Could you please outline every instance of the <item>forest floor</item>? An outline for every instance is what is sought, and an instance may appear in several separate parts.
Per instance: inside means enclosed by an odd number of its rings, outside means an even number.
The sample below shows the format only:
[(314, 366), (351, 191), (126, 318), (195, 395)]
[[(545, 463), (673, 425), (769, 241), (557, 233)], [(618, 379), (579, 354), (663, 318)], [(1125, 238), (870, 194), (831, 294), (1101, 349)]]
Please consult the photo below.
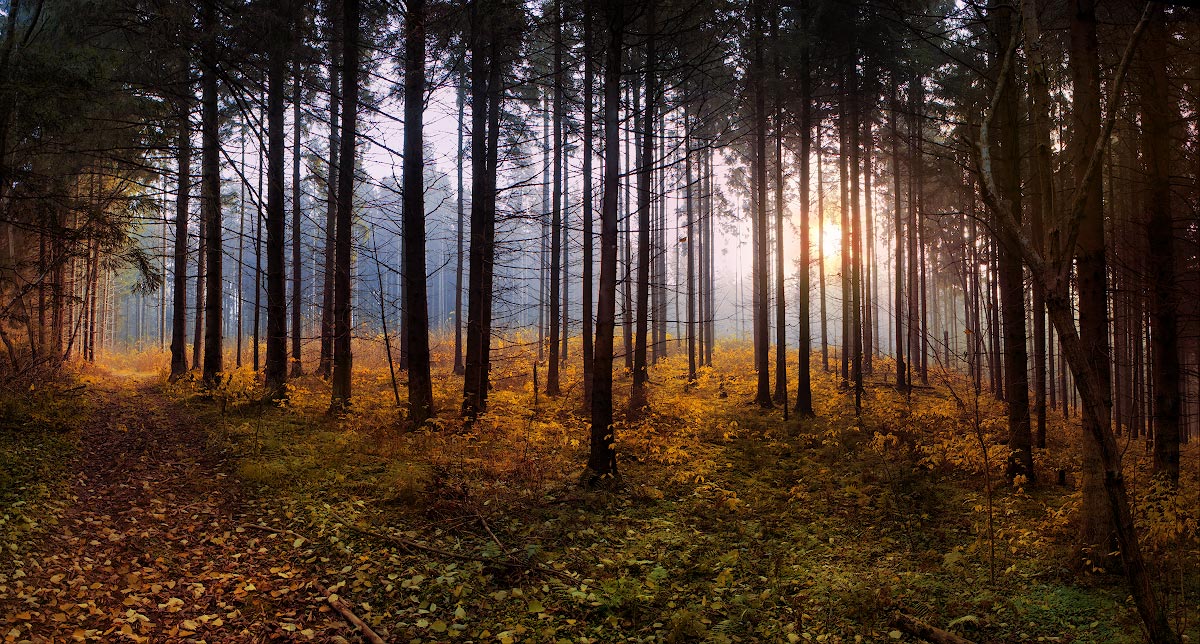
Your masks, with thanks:
[[(945, 376), (910, 398), (875, 380), (858, 419), (832, 374), (815, 373), (818, 420), (800, 420), (748, 405), (753, 384), (744, 347), (731, 347), (690, 385), (670, 359), (652, 374), (651, 412), (617, 425), (623, 486), (612, 492), (579, 489), (586, 435), (575, 373), (567, 373), (563, 398), (535, 400), (517, 367), (496, 370), (489, 414), (467, 428), (454, 415), (455, 379), (435, 370), (441, 419), (435, 428), (407, 432), (397, 420), (386, 372), (365, 370), (355, 382), (359, 402), (353, 414), (328, 417), (328, 386), (315, 377), (297, 380), (285, 405), (259, 404), (252, 380), (240, 371), (212, 397), (189, 383), (167, 386), (160, 376), (98, 369), (9, 405), (0, 418), (0, 600), (0, 636), (6, 641), (358, 641), (344, 614), (354, 614), (388, 642), (853, 642), (910, 640), (888, 621), (899, 610), (979, 642), (1138, 642), (1143, 637), (1120, 576), (1104, 572), (1073, 545), (1071, 521), (1078, 505), (1069, 424), (1054, 421), (1051, 448), (1038, 454), (1040, 485), (1011, 488), (1000, 481), (1002, 417), (996, 402), (965, 395), (963, 383)], [(1194, 495), (1162, 500), (1141, 474), (1141, 441), (1129, 441), (1126, 448), (1151, 558), (1172, 583), (1169, 594), (1177, 624), (1196, 642), (1200, 588)]]

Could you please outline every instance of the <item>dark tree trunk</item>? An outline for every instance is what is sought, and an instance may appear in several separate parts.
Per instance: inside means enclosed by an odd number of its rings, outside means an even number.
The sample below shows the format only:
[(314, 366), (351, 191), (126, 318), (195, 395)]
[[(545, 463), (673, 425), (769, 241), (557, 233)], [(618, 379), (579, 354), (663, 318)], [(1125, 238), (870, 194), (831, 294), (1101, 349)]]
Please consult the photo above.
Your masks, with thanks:
[(583, 384), (585, 404), (590, 400), (594, 367), (593, 322), (593, 218), (593, 139), (594, 117), (593, 96), (594, 72), (592, 29), (592, 1), (584, 0), (583, 20), (583, 54), (584, 58), (583, 99), (582, 202), (582, 236), (582, 290), (581, 301)]
[(895, 384), (898, 389), (906, 390), (908, 386), (905, 358), (904, 292), (905, 282), (904, 250), (905, 242), (903, 223), (904, 214), (903, 210), (901, 168), (900, 164), (898, 116), (900, 112), (897, 85), (893, 84), (891, 90), (891, 111), (889, 118), (891, 146), (893, 189), (894, 245), (893, 251), (895, 255), (893, 313), (895, 328), (894, 332), (896, 372)]
[(1148, 87), (1143, 93), (1143, 142), (1148, 173), (1148, 192), (1146, 234), (1149, 247), (1146, 254), (1151, 290), (1151, 328), (1154, 440), (1153, 460), (1155, 473), (1178, 486), (1180, 473), (1180, 421), (1181, 415), (1180, 352), (1178, 325), (1178, 297), (1175, 261), (1175, 236), (1173, 228), (1171, 200), (1170, 127), (1178, 115), (1171, 100), (1167, 67), (1169, 35), (1165, 21), (1156, 18), (1147, 28), (1147, 46), (1143, 49), (1149, 64)]
[(655, 116), (657, 91), (655, 83), (656, 43), (655, 0), (649, 0), (645, 5), (647, 43), (644, 75), (645, 81), (645, 111), (641, 119), (641, 148), (638, 157), (637, 196), (638, 240), (636, 311), (636, 323), (630, 412), (637, 415), (645, 404), (645, 386), (648, 379), (647, 366), (647, 336), (649, 312), (651, 248), (650, 244), (651, 220), (651, 188), (652, 170), (655, 163), (653, 133), (657, 120)]
[(501, 95), (498, 35), (488, 30), (493, 17), (481, 15), (484, 10), (493, 11), (492, 6), (482, 10), (478, 1), (470, 5), (471, 37), (472, 172), (471, 241), (469, 255), (467, 343), (465, 361), (464, 394), (462, 412), (465, 418), (472, 420), (486, 408), (489, 377), (493, 263), (494, 257), (497, 146)]
[(301, 296), (303, 283), (302, 262), (302, 195), (301, 172), (301, 74), (299, 52), (300, 39), (296, 37), (293, 64), (293, 91), (292, 96), (293, 118), (292, 192), (292, 265), (291, 324), (291, 355), (290, 376), (294, 378), (303, 376), (302, 359), (302, 317)]
[(807, 38), (810, 23), (809, 4), (807, 0), (801, 0), (801, 29), (806, 37), (800, 52), (799, 73), (800, 99), (799, 112), (800, 146), (799, 159), (800, 251), (798, 313), (798, 359), (796, 413), (805, 418), (814, 416), (811, 383), (811, 354), (810, 301), (811, 297), (810, 256), (810, 167), (812, 128), (812, 94), (810, 72), (810, 51)]
[(191, 162), (191, 101), (187, 99), (192, 87), (188, 82), (180, 107), (180, 116), (177, 142), (177, 176), (176, 211), (174, 236), (171, 356), (170, 380), (174, 381), (186, 374), (188, 370), (186, 351), (186, 331), (187, 235), (191, 182), (190, 170)]
[(1090, 410), (1083, 417), (1084, 434), (1082, 472), (1083, 503), (1081, 513), (1081, 543), (1098, 548), (1094, 554), (1099, 562), (1113, 549), (1114, 519), (1108, 509), (1102, 446), (1094, 437), (1111, 431), (1111, 395), (1107, 307), (1107, 275), (1101, 183), (1097, 175), (1087, 184), (1083, 183), (1092, 150), (1091, 144), (1100, 138), (1100, 77), (1093, 0), (1071, 0), (1070, 68), (1075, 95), (1072, 123), (1071, 151), (1077, 191), (1083, 191), (1084, 213), (1078, 233), (1077, 266), (1079, 337), (1095, 381), (1091, 384), (1100, 391), (1100, 408)]
[(291, 50), (289, 43), (289, 0), (273, 0), (272, 7), (270, 41), (268, 59), (267, 130), (268, 139), (267, 166), (266, 246), (267, 250), (267, 304), (266, 347), (264, 369), (264, 396), (268, 399), (276, 399), (284, 394), (287, 375), (287, 319), (285, 249), (286, 216), (285, 199), (285, 85), (288, 81), (287, 55)]
[(772, 408), (770, 382), (769, 292), (768, 244), (766, 131), (767, 127), (764, 52), (762, 32), (764, 24), (762, 0), (754, 0), (753, 5), (754, 36), (753, 41), (753, 107), (754, 149), (752, 158), (753, 186), (756, 194), (754, 220), (755, 242), (753, 270), (756, 275), (754, 305), (754, 349), (757, 386), (754, 402), (762, 408)]
[(460, 73), (458, 78), (457, 99), (457, 110), (458, 120), (456, 153), (457, 169), (457, 182), (456, 203), (457, 213), (456, 236), (455, 283), (454, 315), (455, 323), (454, 374), (462, 375), (465, 371), (463, 359), (462, 314), (464, 222), (464, 181), (463, 177), (464, 155), (464, 124), (466, 93), (466, 73)]
[[(1021, 7), (1028, 67), (1028, 84), (1031, 103), (1031, 122), (1034, 153), (1031, 163), (1032, 185), (1031, 190), (1033, 198), (1030, 210), (1031, 238), (1038, 252), (1044, 252), (1044, 219), (1054, 213), (1055, 191), (1051, 153), (1049, 90), (1039, 28), (1036, 2), (1032, 0), (1021, 0)], [(1036, 420), (1035, 443), (1038, 448), (1046, 448), (1047, 398), (1047, 365), (1053, 363), (1048, 359), (1045, 308), (1045, 288), (1035, 279), (1031, 290), (1034, 337), (1033, 354), (1033, 389)]]
[(562, 206), (563, 111), (562, 58), (562, 20), (560, 4), (557, 0), (553, 6), (555, 22), (553, 97), (552, 191), (550, 240), (551, 246), (549, 300), (549, 363), (547, 367), (546, 392), (547, 396), (558, 396), (560, 392), (560, 328), (562, 311), (560, 293), (564, 292), (561, 286), (562, 257), (564, 252), (562, 229), (564, 228)]
[(325, 241), (323, 257), (321, 322), (320, 335), (320, 352), (317, 373), (328, 380), (332, 373), (333, 356), (335, 247), (336, 243), (336, 222), (339, 168), (338, 157), (340, 150), (340, 112), (341, 104), (340, 83), (342, 35), (342, 13), (341, 0), (331, 0), (329, 20), (331, 24), (329, 77), (329, 128), (326, 191), (326, 217), (324, 233)]
[(222, 263), (223, 259), (220, 187), (217, 64), (216, 31), (219, 25), (215, 0), (205, 0), (203, 7), (203, 24), (206, 31), (202, 55), (202, 144), (201, 197), (206, 229), (205, 251), (207, 256), (205, 278), (206, 301), (204, 309), (205, 323), (203, 369), (203, 381), (213, 386), (222, 370), (222, 338), (223, 286)]
[[(1006, 466), (1006, 474), (1010, 481), (1022, 475), (1032, 482), (1034, 477), (1028, 392), (1025, 305), (1022, 264), (1016, 246), (1018, 242), (1007, 228), (995, 221), (993, 227), (997, 231), (998, 253), (998, 275), (1003, 333), (1003, 349), (1005, 384), (1008, 406), (1008, 422), (1010, 454)], [(1006, 76), (997, 82), (1004, 83), (995, 115), (995, 136), (992, 145), (995, 151), (994, 172), (1001, 202), (1012, 213), (1021, 214), (1018, 100), (1014, 66), (1001, 64), (1014, 28), (1014, 11), (1012, 5), (1000, 0), (988, 7), (998, 53), (994, 58), (994, 70)], [(1004, 217), (1004, 213), (993, 213), (994, 218)]]
[(620, 187), (619, 111), (624, 21), (624, 0), (608, 0), (606, 8), (609, 38), (604, 75), (604, 178), (601, 215), (601, 251), (591, 412), (590, 446), (588, 464), (583, 476), (583, 483), (588, 486), (605, 485), (618, 476), (613, 433), (613, 386), (612, 382), (614, 331), (616, 319), (617, 239), (618, 192)]
[(337, 187), (337, 209), (335, 219), (333, 306), (333, 368), (331, 402), (331, 410), (337, 411), (350, 406), (352, 391), (352, 351), (351, 347), (352, 297), (352, 233), (357, 111), (358, 107), (359, 45), (360, 34), (359, 17), (359, 0), (342, 0), (342, 24), (344, 32), (342, 43), (343, 72), (342, 77), (342, 118)]
[(429, 324), (426, 273), (425, 212), (423, 174), (423, 124), (425, 81), (425, 0), (408, 0), (405, 18), (404, 95), (405, 110), (402, 179), (403, 198), (402, 202), (405, 304), (404, 311), (408, 350), (408, 381), (409, 419), (413, 426), (420, 426), (435, 415), (430, 367)]

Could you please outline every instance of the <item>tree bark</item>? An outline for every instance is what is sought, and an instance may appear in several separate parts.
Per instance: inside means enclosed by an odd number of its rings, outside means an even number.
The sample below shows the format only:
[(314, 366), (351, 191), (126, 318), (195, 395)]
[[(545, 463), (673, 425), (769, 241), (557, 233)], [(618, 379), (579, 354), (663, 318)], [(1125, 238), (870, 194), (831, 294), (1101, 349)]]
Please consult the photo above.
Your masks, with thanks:
[(352, 394), (352, 280), (352, 233), (357, 112), (358, 108), (359, 46), (360, 35), (359, 14), (359, 0), (342, 0), (342, 24), (343, 28), (342, 55), (344, 69), (342, 75), (342, 117), (337, 189), (337, 207), (335, 222), (333, 305), (333, 363), (331, 411), (339, 411), (350, 406)]
[[(177, 140), (177, 185), (174, 236), (172, 315), (171, 357), (170, 380), (175, 381), (187, 374), (188, 368), (186, 353), (186, 335), (187, 233), (190, 202), (191, 176), (191, 104), (190, 95), (192, 86), (189, 81), (185, 86), (184, 97), (179, 106), (180, 113)], [(190, 70), (185, 68), (185, 74), (190, 74)]]
[(1147, 26), (1147, 45), (1144, 50), (1149, 68), (1148, 87), (1143, 93), (1143, 142), (1148, 173), (1148, 188), (1146, 234), (1149, 248), (1146, 257), (1151, 288), (1151, 331), (1154, 437), (1153, 461), (1155, 473), (1164, 477), (1173, 485), (1178, 486), (1180, 473), (1180, 419), (1181, 415), (1180, 352), (1178, 325), (1178, 296), (1175, 261), (1175, 237), (1172, 220), (1170, 126), (1177, 116), (1177, 111), (1171, 101), (1167, 65), (1169, 36), (1166, 21), (1157, 18)]
[(424, 169), (424, 148), (423, 125), (425, 82), (425, 0), (407, 0), (405, 19), (404, 93), (405, 110), (402, 179), (402, 199), (405, 306), (404, 311), (408, 350), (408, 388), (409, 420), (414, 427), (421, 426), (435, 415), (430, 368), (429, 324), (426, 269), (425, 211), (423, 175)]
[(800, 142), (799, 161), (800, 248), (798, 318), (798, 356), (797, 389), (795, 412), (802, 417), (806, 418), (815, 416), (812, 403), (811, 372), (811, 357), (812, 349), (810, 316), (811, 302), (810, 239), (811, 229), (810, 206), (810, 162), (812, 138), (812, 97), (809, 42), (810, 8), (808, 0), (801, 0), (800, 7), (801, 28), (804, 38), (800, 53), (799, 70), (799, 89), (800, 95), (799, 116)]
[(604, 177), (601, 216), (601, 250), (592, 395), (589, 460), (582, 479), (588, 487), (612, 484), (618, 475), (613, 433), (613, 388), (612, 381), (614, 330), (616, 319), (617, 245), (618, 229), (617, 225), (620, 158), (619, 106), (624, 22), (624, 0), (609, 0), (606, 4), (607, 29), (609, 38), (604, 75)]
[(202, 141), (201, 194), (205, 224), (207, 267), (205, 274), (205, 290), (206, 298), (204, 310), (205, 321), (203, 371), (203, 380), (210, 386), (214, 385), (222, 369), (222, 343), (223, 283), (222, 264), (223, 258), (220, 192), (219, 142), (216, 31), (219, 25), (215, 0), (205, 0), (203, 7), (204, 43), (202, 49)]
[(647, 336), (649, 312), (651, 248), (650, 244), (651, 222), (651, 189), (652, 169), (655, 163), (653, 133), (657, 119), (655, 114), (657, 90), (655, 83), (656, 43), (655, 0), (648, 0), (645, 5), (646, 53), (644, 74), (645, 100), (645, 111), (641, 120), (641, 148), (638, 161), (637, 191), (638, 249), (636, 287), (636, 323), (630, 408), (632, 414), (638, 414), (645, 404), (645, 387), (648, 379), (647, 366)]
[(286, 210), (285, 205), (285, 114), (284, 93), (288, 74), (287, 55), (290, 51), (289, 0), (274, 0), (269, 18), (271, 26), (268, 59), (267, 128), (268, 132), (266, 232), (267, 236), (267, 301), (266, 348), (264, 368), (264, 399), (275, 400), (284, 394), (287, 375), (287, 321), (285, 247)]

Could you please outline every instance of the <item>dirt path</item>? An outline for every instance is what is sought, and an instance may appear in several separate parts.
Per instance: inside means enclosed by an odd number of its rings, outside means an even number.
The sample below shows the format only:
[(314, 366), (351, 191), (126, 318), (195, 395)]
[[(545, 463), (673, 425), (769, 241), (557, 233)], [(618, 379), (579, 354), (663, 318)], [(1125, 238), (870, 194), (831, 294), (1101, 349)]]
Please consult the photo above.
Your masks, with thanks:
[(267, 511), (243, 501), (220, 456), (206, 449), (204, 431), (182, 405), (166, 399), (154, 384), (116, 381), (94, 388), (95, 414), (80, 430), (80, 444), (67, 506), (58, 517), (42, 517), (45, 529), (33, 537), (34, 542), (16, 549), (6, 545), (0, 557), (0, 634), (5, 642), (118, 641), (157, 642), (180, 641), (234, 642), (291, 641), (355, 639), (316, 588), (316, 576), (305, 562), (315, 559), (292, 535), (255, 527), (280, 523)]

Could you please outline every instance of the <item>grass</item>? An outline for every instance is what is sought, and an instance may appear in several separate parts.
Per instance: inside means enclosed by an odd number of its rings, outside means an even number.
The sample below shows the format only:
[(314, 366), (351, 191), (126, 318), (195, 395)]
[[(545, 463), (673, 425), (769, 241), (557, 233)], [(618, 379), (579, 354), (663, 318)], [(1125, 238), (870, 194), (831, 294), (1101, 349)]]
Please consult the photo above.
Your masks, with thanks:
[[(582, 491), (576, 484), (585, 459), (587, 424), (580, 399), (581, 373), (565, 370), (562, 398), (534, 400), (529, 377), (535, 357), (519, 338), (499, 346), (488, 413), (468, 429), (456, 416), (461, 380), (451, 375), (444, 351), (433, 371), (438, 420), (434, 428), (405, 432), (383, 361), (366, 344), (357, 349), (354, 410), (339, 417), (327, 416), (329, 386), (315, 377), (294, 380), (286, 404), (258, 404), (255, 380), (247, 368), (235, 373), (217, 406), (186, 384), (167, 388), (209, 426), (212, 448), (225, 450), (264, 514), (290, 517), (292, 529), (321, 546), (307, 562), (356, 607), (360, 615), (399, 641), (715, 641), (889, 641), (899, 634), (886, 624), (892, 610), (903, 610), (977, 641), (1122, 642), (1142, 639), (1121, 578), (1083, 568), (1072, 537), (1078, 494), (1053, 484), (1057, 470), (1076, 470), (1078, 428), (1053, 419), (1051, 448), (1036, 456), (1042, 486), (1001, 487), (1003, 408), (994, 400), (973, 397), (960, 377), (935, 373), (933, 386), (908, 398), (885, 385), (888, 362), (879, 363), (859, 419), (834, 374), (813, 374), (818, 419), (783, 421), (780, 413), (749, 406), (754, 387), (748, 346), (725, 343), (693, 384), (685, 380), (686, 361), (676, 354), (652, 369), (651, 412), (635, 422), (620, 414), (616, 432), (624, 487), (615, 493)], [(1142, 450), (1130, 448), (1126, 458), (1151, 559), (1170, 577), (1177, 624), (1196, 641), (1196, 597), (1200, 596), (1194, 469), (1179, 496), (1155, 493)], [(985, 475), (997, 488), (991, 503), (991, 538)], [(979, 414), (957, 407), (950, 386)], [(625, 396), (629, 379), (622, 374), (616, 385)]]

